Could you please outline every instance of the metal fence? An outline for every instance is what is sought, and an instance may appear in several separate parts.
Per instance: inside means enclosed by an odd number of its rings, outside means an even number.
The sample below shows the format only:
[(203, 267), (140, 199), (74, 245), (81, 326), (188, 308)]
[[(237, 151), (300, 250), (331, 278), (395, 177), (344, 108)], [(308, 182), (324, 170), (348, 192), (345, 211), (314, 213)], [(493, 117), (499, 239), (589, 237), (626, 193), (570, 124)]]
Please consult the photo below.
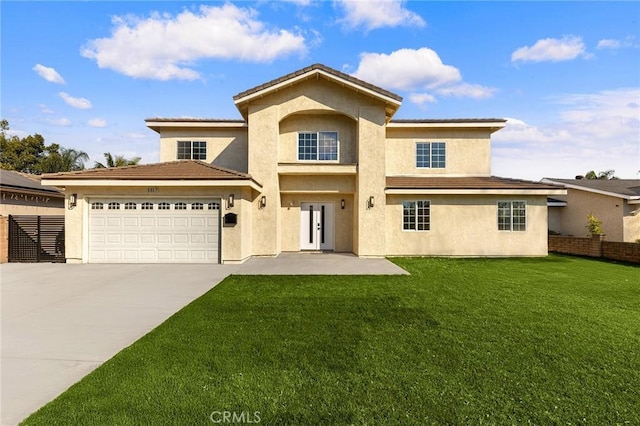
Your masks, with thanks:
[(9, 215), (8, 248), (8, 262), (65, 262), (65, 240), (64, 216)]

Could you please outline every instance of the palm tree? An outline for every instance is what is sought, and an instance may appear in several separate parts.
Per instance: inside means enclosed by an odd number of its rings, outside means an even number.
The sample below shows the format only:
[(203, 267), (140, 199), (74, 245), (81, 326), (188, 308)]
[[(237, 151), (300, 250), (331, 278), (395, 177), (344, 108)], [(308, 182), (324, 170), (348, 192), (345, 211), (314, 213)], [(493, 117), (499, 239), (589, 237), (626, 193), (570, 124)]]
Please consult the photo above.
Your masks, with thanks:
[(52, 173), (76, 171), (85, 169), (84, 162), (90, 159), (87, 153), (83, 151), (70, 148), (59, 147), (57, 144), (53, 144), (48, 148), (49, 154), (41, 160), (40, 172), (47, 173)]
[(616, 170), (612, 170), (602, 171), (598, 174), (596, 174), (594, 170), (590, 171), (585, 175), (585, 179), (594, 180), (606, 180), (619, 179), (614, 175), (615, 171)]
[(105, 164), (96, 161), (93, 168), (106, 168), (121, 167), (137, 165), (140, 161), (142, 157), (134, 157), (130, 159), (125, 158), (123, 155), (116, 155), (115, 157), (109, 152), (103, 153), (105, 160)]

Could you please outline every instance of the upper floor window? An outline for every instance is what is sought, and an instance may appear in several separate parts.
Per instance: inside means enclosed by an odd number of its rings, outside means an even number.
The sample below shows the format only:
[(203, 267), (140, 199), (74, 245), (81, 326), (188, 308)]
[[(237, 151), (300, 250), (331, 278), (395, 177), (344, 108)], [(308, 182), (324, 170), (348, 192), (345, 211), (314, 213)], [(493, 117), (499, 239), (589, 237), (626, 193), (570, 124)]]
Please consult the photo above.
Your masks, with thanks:
[(416, 166), (419, 168), (446, 168), (446, 144), (443, 142), (418, 142), (416, 145)]
[(418, 201), (403, 201), (403, 230), (424, 231), (430, 230), (430, 201), (424, 200)]
[(177, 141), (177, 159), (185, 159), (202, 160), (206, 160), (207, 153), (206, 152), (207, 149), (205, 141)]
[(321, 161), (338, 161), (338, 132), (302, 132), (298, 134), (298, 160)]
[(511, 231), (526, 231), (526, 201), (498, 201), (498, 230)]

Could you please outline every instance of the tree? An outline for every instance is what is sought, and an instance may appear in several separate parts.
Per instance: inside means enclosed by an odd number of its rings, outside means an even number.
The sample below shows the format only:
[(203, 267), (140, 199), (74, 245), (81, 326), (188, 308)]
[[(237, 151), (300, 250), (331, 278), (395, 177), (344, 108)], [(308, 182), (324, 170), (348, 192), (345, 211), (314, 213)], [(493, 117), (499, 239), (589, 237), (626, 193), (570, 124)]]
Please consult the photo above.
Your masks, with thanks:
[(8, 137), (9, 123), (4, 118), (0, 123), (0, 168), (34, 174), (72, 171), (84, 169), (84, 164), (89, 158), (86, 152), (69, 148), (64, 148), (57, 144), (45, 145), (44, 137), (38, 134), (30, 135), (23, 138), (14, 135)]
[(107, 152), (103, 154), (105, 158), (105, 164), (96, 161), (93, 168), (104, 168), (121, 167), (137, 165), (140, 161), (142, 157), (136, 157), (128, 159), (121, 155), (117, 155), (114, 157), (111, 153)]
[(89, 160), (89, 157), (87, 153), (83, 151), (70, 148), (59, 147), (57, 144), (53, 144), (46, 150), (50, 153), (42, 160), (40, 168), (42, 173), (51, 173), (73, 171), (83, 170), (85, 167), (84, 162)]
[(606, 180), (619, 179), (614, 175), (615, 171), (616, 170), (610, 170), (602, 171), (598, 174), (596, 174), (594, 170), (590, 171), (585, 175), (585, 179), (596, 180)]

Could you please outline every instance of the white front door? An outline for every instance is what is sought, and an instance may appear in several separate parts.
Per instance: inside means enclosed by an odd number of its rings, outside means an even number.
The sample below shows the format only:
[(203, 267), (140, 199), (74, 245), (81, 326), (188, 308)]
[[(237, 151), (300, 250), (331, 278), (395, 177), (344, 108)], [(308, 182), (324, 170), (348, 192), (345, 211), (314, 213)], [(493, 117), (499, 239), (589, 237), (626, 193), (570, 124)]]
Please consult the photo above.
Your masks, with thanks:
[(331, 203), (301, 203), (300, 238), (300, 250), (334, 250), (334, 205)]

